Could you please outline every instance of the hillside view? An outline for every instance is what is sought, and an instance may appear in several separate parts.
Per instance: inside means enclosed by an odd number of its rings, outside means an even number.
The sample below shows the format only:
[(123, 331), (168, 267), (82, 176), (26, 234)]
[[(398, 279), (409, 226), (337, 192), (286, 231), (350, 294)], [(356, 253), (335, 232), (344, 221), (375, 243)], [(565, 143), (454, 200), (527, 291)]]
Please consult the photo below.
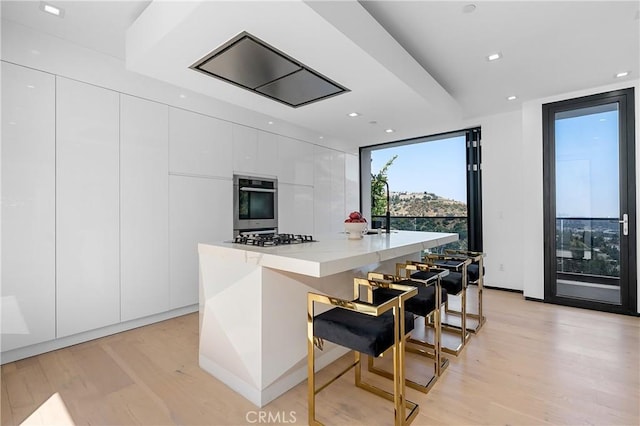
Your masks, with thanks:
[(461, 202), (441, 197), (433, 193), (425, 192), (397, 192), (391, 191), (390, 203), (391, 205), (390, 211), (392, 216), (427, 216), (431, 217), (438, 216), (459, 216), (466, 217), (467, 213), (467, 207), (466, 203)]
[[(429, 192), (408, 192), (404, 191), (398, 192), (391, 191), (390, 198), (391, 229), (459, 233), (459, 241), (446, 245), (441, 248), (467, 249), (467, 207), (466, 203), (445, 198)], [(373, 216), (373, 219), (383, 220), (384, 225), (384, 216)]]

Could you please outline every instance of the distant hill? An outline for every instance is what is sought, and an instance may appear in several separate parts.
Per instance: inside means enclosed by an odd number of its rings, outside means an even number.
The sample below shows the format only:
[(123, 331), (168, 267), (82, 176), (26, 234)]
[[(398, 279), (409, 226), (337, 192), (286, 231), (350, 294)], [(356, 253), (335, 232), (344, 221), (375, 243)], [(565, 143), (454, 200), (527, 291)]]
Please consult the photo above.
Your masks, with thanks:
[(467, 207), (466, 203), (461, 202), (445, 198), (433, 193), (423, 192), (399, 192), (391, 191), (390, 204), (391, 216), (425, 216), (429, 217), (438, 216), (467, 216)]

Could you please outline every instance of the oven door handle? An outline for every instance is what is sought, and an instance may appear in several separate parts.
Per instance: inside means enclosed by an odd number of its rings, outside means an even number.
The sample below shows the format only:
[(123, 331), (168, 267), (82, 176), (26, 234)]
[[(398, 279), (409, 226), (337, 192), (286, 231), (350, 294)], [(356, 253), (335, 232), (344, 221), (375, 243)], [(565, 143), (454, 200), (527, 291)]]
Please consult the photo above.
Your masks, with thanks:
[(239, 190), (241, 191), (252, 192), (256, 192), (275, 193), (276, 191), (276, 189), (257, 188), (249, 187), (240, 187)]

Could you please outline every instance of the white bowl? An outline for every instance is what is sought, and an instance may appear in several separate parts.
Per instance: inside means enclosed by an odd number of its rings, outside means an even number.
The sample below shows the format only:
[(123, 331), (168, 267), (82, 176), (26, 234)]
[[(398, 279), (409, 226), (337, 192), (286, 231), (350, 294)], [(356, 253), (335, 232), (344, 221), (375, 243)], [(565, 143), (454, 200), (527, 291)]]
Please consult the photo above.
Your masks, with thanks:
[(368, 227), (366, 222), (344, 222), (345, 230), (348, 236), (348, 239), (361, 239), (366, 234)]

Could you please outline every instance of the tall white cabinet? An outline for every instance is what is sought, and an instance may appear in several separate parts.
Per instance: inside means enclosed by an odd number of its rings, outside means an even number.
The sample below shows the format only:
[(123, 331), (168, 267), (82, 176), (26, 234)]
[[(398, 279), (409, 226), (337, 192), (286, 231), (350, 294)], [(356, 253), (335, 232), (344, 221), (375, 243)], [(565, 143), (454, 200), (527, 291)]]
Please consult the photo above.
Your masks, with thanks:
[(126, 321), (162, 312), (169, 310), (169, 184), (168, 165), (169, 161), (168, 132), (168, 106), (126, 95), (120, 95), (120, 255), (121, 321)]
[(56, 114), (56, 226), (57, 338), (114, 324), (120, 321), (119, 196), (119, 96), (116, 92), (64, 78), (57, 77)]
[(342, 232), (344, 231), (343, 223), (346, 217), (345, 196), (345, 153), (318, 146), (316, 145), (314, 159), (315, 163), (314, 172), (314, 232), (318, 234)]
[(170, 168), (169, 185), (170, 307), (174, 309), (198, 303), (199, 298), (198, 289), (199, 276), (197, 244), (201, 242), (212, 242), (231, 238), (233, 225), (232, 214), (232, 124), (227, 122), (200, 114), (174, 108), (170, 108), (169, 117), (169, 136)]
[(55, 77), (49, 74), (2, 62), (2, 149), (1, 153), (2, 169), (2, 251), (0, 320), (2, 336), (0, 343), (3, 351), (47, 341), (55, 338)]

